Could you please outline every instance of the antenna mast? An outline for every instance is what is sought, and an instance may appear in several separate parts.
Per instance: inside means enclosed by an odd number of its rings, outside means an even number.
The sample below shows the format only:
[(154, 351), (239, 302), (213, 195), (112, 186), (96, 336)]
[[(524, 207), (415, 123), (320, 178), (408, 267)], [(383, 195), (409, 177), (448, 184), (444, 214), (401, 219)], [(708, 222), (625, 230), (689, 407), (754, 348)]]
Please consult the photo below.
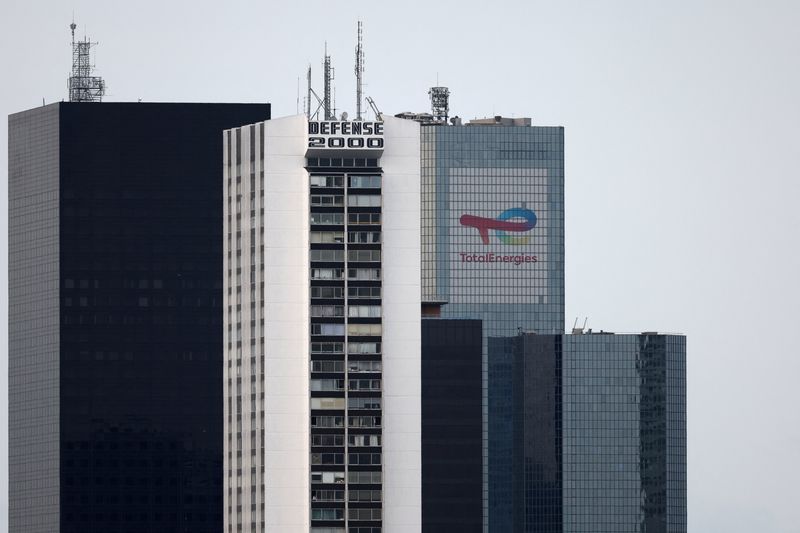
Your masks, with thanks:
[(311, 97), (312, 93), (311, 80), (311, 65), (309, 64), (307, 72), (307, 88), (306, 111), (306, 115), (310, 121), (311, 115)]
[(75, 30), (77, 26), (73, 21), (70, 25), (72, 37), (72, 73), (68, 80), (69, 102), (101, 102), (105, 91), (105, 83), (101, 77), (92, 76), (93, 66), (90, 59), (90, 53), (92, 46), (97, 45), (84, 37), (83, 41), (75, 42)]
[(327, 42), (325, 45), (325, 51), (323, 67), (324, 73), (323, 103), (324, 115), (324, 120), (334, 120), (331, 102), (331, 91), (332, 85), (331, 83), (334, 78), (334, 70), (331, 64), (331, 58), (327, 52)]
[[(306, 101), (306, 114), (309, 120), (318, 120), (320, 110), (323, 106), (324, 102), (319, 97), (312, 87), (311, 65), (309, 65), (307, 72), (307, 91), (308, 93)], [(316, 108), (312, 113), (312, 95), (317, 104)]]
[[(447, 123), (449, 112), (449, 88), (440, 86), (430, 88), (429, 93), (432, 109), (433, 120), (437, 122)], [(438, 74), (437, 76), (437, 85), (438, 83)]]
[(373, 99), (369, 96), (368, 97), (367, 95), (366, 100), (375, 115), (375, 120), (378, 121), (382, 121), (382, 114), (375, 103)]
[(364, 58), (362, 30), (362, 21), (358, 20), (357, 41), (357, 45), (355, 55), (356, 94), (357, 101), (356, 104), (356, 121), (363, 121), (362, 112), (362, 81), (364, 69)]

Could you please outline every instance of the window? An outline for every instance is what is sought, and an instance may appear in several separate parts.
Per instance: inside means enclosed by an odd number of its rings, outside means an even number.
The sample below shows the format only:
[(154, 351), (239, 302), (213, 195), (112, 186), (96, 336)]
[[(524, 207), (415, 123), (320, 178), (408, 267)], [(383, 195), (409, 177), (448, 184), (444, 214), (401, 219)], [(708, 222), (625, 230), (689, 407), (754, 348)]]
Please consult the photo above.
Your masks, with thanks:
[(312, 249), (310, 252), (310, 257), (311, 261), (326, 261), (330, 262), (333, 261), (340, 262), (344, 260), (344, 250), (339, 249), (337, 250), (328, 250)]
[(311, 361), (311, 372), (344, 372), (344, 361)]
[(311, 344), (311, 353), (335, 353), (339, 354), (343, 353), (344, 344), (340, 342), (316, 342)]
[(343, 279), (343, 269), (337, 268), (311, 268), (311, 279), (328, 280), (338, 280)]
[(382, 361), (349, 361), (348, 364), (348, 371), (357, 373), (362, 372), (376, 373), (380, 373), (382, 369)]
[(358, 232), (348, 232), (348, 242), (356, 244), (372, 244), (381, 242), (381, 232), (377, 231), (373, 232), (363, 231)]
[(344, 379), (310, 379), (310, 391), (340, 391), (344, 389)]
[(348, 287), (348, 297), (352, 299), (377, 299), (381, 298), (381, 287)]
[(364, 428), (381, 427), (381, 416), (349, 416), (348, 419), (348, 427), (360, 427)]
[[(381, 435), (354, 435), (350, 434), (352, 435), (348, 435), (348, 445), (356, 447), (376, 447), (381, 445)], [(365, 481), (362, 483), (369, 483), (369, 481)]]
[(348, 500), (352, 502), (378, 502), (382, 501), (382, 490), (349, 490), (348, 493)]
[(343, 175), (331, 175), (327, 176), (313, 175), (310, 178), (310, 187), (343, 187)]
[(382, 328), (380, 324), (348, 324), (347, 329), (348, 335), (355, 336), (380, 336), (382, 333)]
[[(348, 387), (349, 391), (370, 390), (378, 391), (381, 390), (381, 379), (353, 379), (349, 380)], [(332, 388), (327, 390), (333, 390)]]
[(344, 483), (344, 472), (311, 472), (311, 483)]
[(348, 479), (349, 483), (358, 484), (380, 484), (382, 481), (382, 472), (354, 472), (350, 471), (348, 474)]
[(348, 195), (348, 206), (353, 207), (381, 207), (381, 195)]
[(381, 306), (352, 305), (348, 307), (348, 317), (355, 318), (381, 318)]
[[(343, 293), (344, 291), (343, 287), (323, 287), (315, 286), (311, 288), (311, 298), (317, 298), (338, 299), (343, 297)], [(340, 249), (335, 251), (341, 251)]]
[(311, 518), (313, 520), (344, 520), (344, 509), (311, 508), (312, 515)]
[(345, 330), (344, 328), (344, 324), (311, 324), (311, 335), (339, 336), (344, 335)]
[(312, 435), (312, 446), (343, 446), (344, 439), (344, 435)]
[(352, 268), (348, 270), (348, 279), (353, 280), (381, 280), (381, 269), (375, 268)]
[(344, 464), (344, 454), (338, 453), (311, 453), (311, 465), (340, 465)]
[(344, 199), (342, 195), (311, 195), (310, 202), (312, 206), (335, 207), (340, 207), (344, 205)]
[(348, 261), (359, 262), (381, 262), (381, 250), (348, 250)]
[(321, 409), (330, 410), (328, 409), (339, 410), (344, 409), (344, 398), (311, 398), (310, 404), (312, 409)]
[(381, 465), (381, 453), (349, 453), (348, 456), (348, 465)]
[(381, 213), (348, 213), (348, 224), (364, 224), (377, 225), (381, 223)]
[(381, 410), (381, 398), (348, 398), (348, 409), (369, 410)]
[(342, 490), (312, 490), (311, 495), (312, 501), (343, 501), (344, 491)]
[(381, 188), (381, 175), (374, 175), (370, 176), (364, 175), (351, 175), (349, 178), (349, 186), (352, 188)]
[(312, 212), (310, 215), (310, 222), (313, 226), (315, 224), (332, 225), (342, 225), (344, 222), (344, 213), (318, 213)]
[(312, 317), (340, 317), (344, 316), (344, 306), (338, 305), (312, 305), (310, 308), (310, 313)]
[(343, 232), (339, 231), (329, 232), (325, 232), (311, 231), (310, 234), (310, 243), (314, 244), (317, 243), (344, 243), (344, 237)]
[[(376, 354), (380, 353), (381, 349), (381, 343), (371, 342), (349, 342), (348, 345), (348, 353), (355, 354)], [(380, 365), (379, 361), (376, 362)]]
[[(378, 167), (378, 160), (375, 158), (327, 158), (309, 157), (307, 160), (307, 167), (314, 167)], [(361, 533), (370, 533), (368, 532), (358, 532)]]
[(380, 509), (348, 509), (348, 519), (355, 521), (368, 521), (381, 520), (382, 510)]
[(311, 416), (311, 426), (321, 428), (338, 428), (343, 427), (343, 416)]

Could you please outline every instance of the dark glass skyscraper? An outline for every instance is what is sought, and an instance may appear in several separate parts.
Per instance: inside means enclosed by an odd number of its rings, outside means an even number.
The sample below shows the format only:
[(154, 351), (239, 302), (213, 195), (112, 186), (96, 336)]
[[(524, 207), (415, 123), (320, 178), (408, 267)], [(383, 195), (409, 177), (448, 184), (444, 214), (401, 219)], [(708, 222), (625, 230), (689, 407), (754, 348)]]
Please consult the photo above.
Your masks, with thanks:
[(482, 529), (482, 464), (481, 460), (482, 434), (481, 384), (482, 334), (480, 320), (424, 319), (422, 323), (422, 492), (422, 533), (480, 533)]
[(639, 335), (563, 335), (563, 448), (565, 532), (591, 532), (683, 533), (686, 528), (686, 340), (684, 336), (643, 333)]
[(681, 533), (686, 531), (686, 413), (685, 336), (644, 333), (640, 335), (623, 334), (545, 335), (523, 334), (516, 339), (512, 358), (513, 378), (509, 384), (515, 399), (507, 416), (513, 423), (513, 438), (508, 444), (513, 456), (512, 491), (514, 526), (508, 531), (576, 533), (580, 532)]
[(222, 528), (223, 369), (222, 346), (222, 130), (270, 118), (269, 104), (173, 104), (59, 103), (9, 116), (9, 416), (10, 532), (219, 532)]

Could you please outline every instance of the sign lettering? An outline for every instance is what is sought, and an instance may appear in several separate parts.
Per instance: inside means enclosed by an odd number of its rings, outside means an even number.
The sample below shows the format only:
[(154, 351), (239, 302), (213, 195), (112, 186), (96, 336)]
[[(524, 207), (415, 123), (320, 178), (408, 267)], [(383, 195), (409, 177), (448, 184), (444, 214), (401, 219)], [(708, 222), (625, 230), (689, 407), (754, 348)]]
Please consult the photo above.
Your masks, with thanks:
[(382, 150), (384, 146), (384, 124), (380, 122), (366, 122), (358, 121), (354, 122), (336, 121), (312, 121), (308, 123), (309, 138), (308, 147), (320, 149), (355, 149)]

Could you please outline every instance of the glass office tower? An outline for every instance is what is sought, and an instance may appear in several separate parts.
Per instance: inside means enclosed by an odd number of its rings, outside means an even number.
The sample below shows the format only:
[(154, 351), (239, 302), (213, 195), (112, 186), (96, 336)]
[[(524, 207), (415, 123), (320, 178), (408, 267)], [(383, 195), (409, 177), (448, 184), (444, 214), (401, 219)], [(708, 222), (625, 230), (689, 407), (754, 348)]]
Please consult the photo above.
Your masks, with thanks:
[(509, 383), (515, 400), (508, 416), (518, 427), (511, 444), (514, 467), (512, 473), (514, 510), (512, 531), (583, 533), (686, 533), (686, 337), (653, 333), (615, 335), (602, 333), (577, 335), (521, 335), (516, 342), (513, 357), (514, 379)]
[(530, 126), (530, 119), (501, 119), (466, 125), (422, 125), (422, 273), (423, 301), (443, 303), (442, 317), (481, 319), (483, 327), (483, 431), (484, 527), (494, 531), (511, 531), (513, 506), (509, 472), (513, 468), (511, 451), (507, 446), (514, 426), (495, 414), (505, 413), (512, 400), (505, 382), (514, 339), (521, 330), (553, 335), (564, 332), (564, 128)]
[(222, 180), (220, 134), (225, 128), (269, 118), (270, 106), (263, 104), (56, 103), (9, 116), (9, 529), (12, 533), (97, 532), (219, 532), (222, 527)]
[(481, 324), (479, 320), (455, 320), (430, 318), (422, 320), (422, 483), (422, 532), (427, 533), (480, 533), (482, 529), (482, 421), (481, 398), (482, 339)]
[(686, 341), (684, 336), (644, 333), (640, 335), (563, 335), (563, 397), (564, 532), (590, 532), (682, 533), (686, 531)]

